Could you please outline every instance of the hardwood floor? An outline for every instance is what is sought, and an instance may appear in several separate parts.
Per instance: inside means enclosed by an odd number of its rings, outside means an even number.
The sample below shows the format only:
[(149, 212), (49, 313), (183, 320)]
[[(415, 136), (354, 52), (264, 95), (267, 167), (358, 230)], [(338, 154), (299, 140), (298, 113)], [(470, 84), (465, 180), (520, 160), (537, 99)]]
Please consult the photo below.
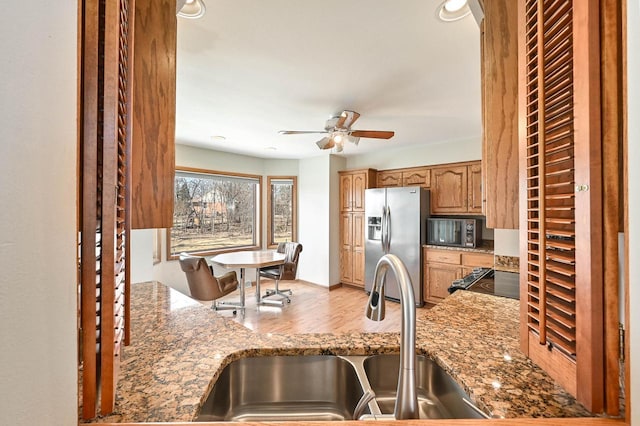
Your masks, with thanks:
[[(386, 301), (386, 318), (380, 322), (369, 320), (364, 313), (368, 296), (363, 290), (344, 286), (330, 291), (326, 288), (298, 280), (279, 283), (281, 289), (290, 288), (293, 292), (290, 304), (285, 303), (284, 307), (267, 306), (261, 305), (256, 308), (255, 287), (246, 290), (246, 307), (244, 316), (238, 313), (234, 319), (246, 327), (260, 333), (333, 333), (356, 332), (400, 332), (401, 315), (399, 303)], [(273, 288), (273, 280), (262, 279), (261, 288), (263, 294), (266, 289)], [(234, 317), (230, 311), (218, 311), (219, 315)], [(238, 297), (237, 292), (227, 297), (231, 300)]]

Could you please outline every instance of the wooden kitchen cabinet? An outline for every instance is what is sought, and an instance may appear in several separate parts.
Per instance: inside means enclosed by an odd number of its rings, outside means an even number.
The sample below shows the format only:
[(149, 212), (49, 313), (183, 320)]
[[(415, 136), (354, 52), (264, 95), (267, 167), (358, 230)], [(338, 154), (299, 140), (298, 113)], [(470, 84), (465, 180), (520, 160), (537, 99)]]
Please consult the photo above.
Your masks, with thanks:
[(364, 208), (365, 190), (371, 187), (375, 187), (376, 179), (376, 171), (371, 169), (340, 172), (340, 207), (341, 211), (340, 232), (340, 259), (341, 283), (364, 287), (365, 262), (364, 243)]
[(175, 10), (176, 4), (175, 0), (136, 0), (135, 5), (135, 22), (133, 42), (133, 75), (131, 105), (132, 126), (131, 139), (131, 224), (132, 229), (155, 228), (171, 228), (173, 221), (175, 158), (176, 41), (177, 25)]
[(481, 164), (476, 164), (468, 166), (468, 202), (467, 204), (469, 213), (475, 213), (482, 214), (483, 212), (482, 169)]
[(430, 184), (431, 198), (431, 214), (460, 214), (475, 215), (482, 214), (482, 168), (480, 162), (471, 162), (469, 163), (458, 163), (434, 167), (431, 168), (431, 180)]
[(340, 172), (340, 212), (351, 211), (364, 211), (364, 200), (365, 190), (369, 188), (375, 187), (376, 179), (376, 171), (372, 169), (367, 169), (355, 171)]
[(435, 263), (426, 263), (424, 270), (424, 281), (429, 284), (424, 286), (425, 301), (431, 303), (438, 303), (443, 300), (448, 296), (448, 289), (451, 285), (453, 281), (462, 277), (462, 268), (458, 266)]
[(341, 215), (340, 236), (341, 234), (341, 282), (364, 287), (364, 212), (343, 212)]
[(389, 170), (387, 171), (379, 171), (377, 175), (377, 186), (382, 188), (383, 187), (396, 187), (403, 186), (402, 179), (402, 172), (395, 170)]
[(426, 188), (430, 188), (430, 179), (431, 175), (428, 167), (416, 167), (412, 168), (408, 168), (389, 170), (379, 171), (377, 174), (377, 186), (381, 187), (416, 186), (420, 186)]
[(485, 203), (484, 210), (487, 228), (518, 229), (519, 181), (518, 150), (518, 20), (514, 0), (484, 0), (484, 20), (481, 25), (481, 71), (483, 122), (482, 161), (482, 172)]
[(468, 213), (468, 169), (465, 164), (460, 166), (449, 166), (432, 168), (431, 173), (433, 179), (431, 197), (431, 214), (464, 213)]
[(424, 263), (423, 274), (423, 287), (424, 301), (430, 303), (438, 303), (449, 295), (448, 290), (454, 280), (461, 278), (471, 272), (475, 268), (479, 267), (492, 268), (494, 264), (494, 257), (492, 253), (478, 252), (473, 252), (460, 250), (440, 249), (429, 247), (423, 247), (423, 254)]

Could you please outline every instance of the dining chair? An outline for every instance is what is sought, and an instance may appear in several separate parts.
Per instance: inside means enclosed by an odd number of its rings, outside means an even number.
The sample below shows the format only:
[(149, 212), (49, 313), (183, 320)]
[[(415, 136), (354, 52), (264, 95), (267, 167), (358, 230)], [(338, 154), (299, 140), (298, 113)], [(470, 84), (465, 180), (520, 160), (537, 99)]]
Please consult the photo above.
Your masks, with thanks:
[(278, 244), (277, 253), (285, 253), (285, 260), (284, 264), (269, 267), (259, 268), (259, 276), (269, 278), (275, 280), (275, 288), (267, 290), (264, 297), (279, 296), (288, 303), (292, 302), (287, 294), (292, 295), (291, 289), (279, 289), (279, 281), (284, 280), (296, 280), (299, 257), (303, 249), (302, 243), (294, 242), (284, 242)]
[(179, 262), (182, 270), (186, 275), (191, 297), (200, 301), (212, 301), (212, 309), (217, 310), (233, 310), (234, 316), (238, 310), (244, 311), (244, 307), (242, 301), (238, 302), (218, 301), (218, 299), (231, 293), (237, 289), (239, 285), (235, 271), (231, 271), (219, 277), (215, 277), (212, 269), (207, 263), (204, 257), (194, 256), (184, 253), (180, 253)]

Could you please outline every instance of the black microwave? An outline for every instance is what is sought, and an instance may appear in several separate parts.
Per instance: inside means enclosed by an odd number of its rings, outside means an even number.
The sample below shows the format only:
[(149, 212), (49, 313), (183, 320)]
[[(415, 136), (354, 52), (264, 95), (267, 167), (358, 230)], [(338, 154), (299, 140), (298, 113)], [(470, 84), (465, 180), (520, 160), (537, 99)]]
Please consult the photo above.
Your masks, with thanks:
[(477, 219), (459, 218), (427, 218), (427, 243), (431, 245), (436, 245), (474, 248), (480, 245), (482, 237), (481, 221)]

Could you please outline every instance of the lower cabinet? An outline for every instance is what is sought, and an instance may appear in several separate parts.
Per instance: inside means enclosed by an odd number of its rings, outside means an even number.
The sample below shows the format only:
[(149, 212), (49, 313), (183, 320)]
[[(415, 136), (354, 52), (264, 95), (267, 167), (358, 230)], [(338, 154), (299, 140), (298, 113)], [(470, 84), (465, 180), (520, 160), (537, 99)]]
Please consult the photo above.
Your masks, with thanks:
[(493, 267), (494, 261), (493, 254), (482, 252), (472, 252), (459, 250), (439, 249), (424, 246), (423, 251), (424, 266), (423, 271), (423, 287), (424, 301), (430, 303), (438, 303), (449, 295), (448, 290), (454, 280), (459, 279), (470, 272), (477, 267)]
[(430, 262), (425, 265), (424, 272), (424, 284), (425, 282), (424, 295), (425, 301), (431, 303), (438, 303), (448, 296), (448, 289), (452, 282), (453, 281), (462, 277), (462, 267), (452, 265)]
[(357, 212), (355, 213), (342, 213), (341, 220), (341, 253), (340, 257), (341, 263), (341, 283), (364, 287), (365, 264), (364, 241), (364, 213)]

